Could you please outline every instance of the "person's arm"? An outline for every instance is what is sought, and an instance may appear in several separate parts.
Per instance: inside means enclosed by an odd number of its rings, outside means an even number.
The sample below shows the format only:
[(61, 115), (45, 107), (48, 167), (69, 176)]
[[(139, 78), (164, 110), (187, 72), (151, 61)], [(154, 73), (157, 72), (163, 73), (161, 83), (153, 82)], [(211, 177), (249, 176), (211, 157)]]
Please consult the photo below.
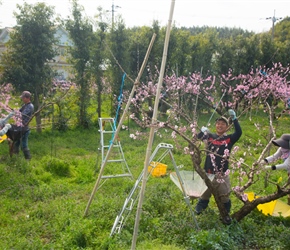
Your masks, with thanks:
[(242, 134), (242, 130), (240, 125), (237, 119), (236, 118), (233, 122), (235, 130), (235, 132), (231, 135), (232, 139), (232, 141), (234, 144), (237, 140), (238, 141)]
[(208, 134), (210, 133), (209, 129), (207, 127), (203, 126), (201, 129), (201, 131), (202, 132), (198, 133), (197, 137), (198, 139), (202, 139), (203, 140), (208, 138)]
[(269, 156), (264, 159), (265, 162), (267, 163), (271, 163), (276, 161), (281, 158), (282, 152), (280, 146), (277, 151), (272, 155)]
[(22, 116), (23, 124), (24, 126), (28, 125), (28, 123), (33, 114), (34, 108), (32, 104), (31, 103), (27, 105), (26, 106), (22, 111), (21, 114), (22, 112)]
[(290, 169), (290, 159), (289, 157), (281, 164), (273, 165), (272, 168), (274, 170), (283, 169), (287, 169), (289, 173)]
[(235, 111), (231, 109), (229, 109), (228, 113), (232, 120), (234, 125), (235, 131), (231, 136), (232, 141), (234, 144), (237, 140), (238, 141), (242, 134), (242, 130), (240, 125), (237, 119)]
[[(290, 157), (288, 157), (283, 163), (274, 165), (267, 165), (266, 164), (265, 169), (277, 170), (282, 169), (287, 169), (289, 173), (290, 171)], [(281, 158), (282, 154), (282, 151), (280, 147), (274, 154), (264, 159), (265, 162), (267, 163), (271, 163), (276, 161)]]
[(0, 131), (0, 136), (2, 136), (7, 133), (7, 132), (11, 127), (11, 125), (10, 124), (6, 124)]
[(8, 121), (11, 117), (15, 115), (15, 112), (13, 111), (9, 113), (8, 116), (2, 119), (0, 119), (0, 127), (3, 127)]

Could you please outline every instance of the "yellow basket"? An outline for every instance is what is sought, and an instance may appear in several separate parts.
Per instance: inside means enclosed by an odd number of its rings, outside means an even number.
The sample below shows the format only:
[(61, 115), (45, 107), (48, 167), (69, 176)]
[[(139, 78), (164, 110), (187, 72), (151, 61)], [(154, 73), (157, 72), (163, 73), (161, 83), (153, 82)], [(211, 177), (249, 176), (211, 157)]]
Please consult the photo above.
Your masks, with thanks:
[(148, 167), (148, 173), (152, 173), (150, 174), (154, 177), (158, 177), (166, 175), (167, 167), (167, 165), (159, 162), (151, 162), (149, 166)]

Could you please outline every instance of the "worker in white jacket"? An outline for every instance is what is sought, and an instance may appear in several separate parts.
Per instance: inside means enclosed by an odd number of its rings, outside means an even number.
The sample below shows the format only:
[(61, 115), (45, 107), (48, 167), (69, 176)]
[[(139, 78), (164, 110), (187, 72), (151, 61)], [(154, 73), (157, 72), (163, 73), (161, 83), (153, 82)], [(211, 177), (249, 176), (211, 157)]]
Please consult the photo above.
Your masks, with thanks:
[[(266, 165), (265, 168), (266, 169), (276, 170), (281, 169), (286, 169), (288, 173), (288, 180), (290, 177), (290, 134), (283, 134), (279, 139), (271, 141), (274, 145), (279, 147), (277, 151), (272, 155), (264, 159), (264, 160), (266, 164), (270, 164), (272, 165)], [(273, 163), (279, 160), (280, 159), (284, 160), (283, 161), (282, 163), (273, 165)], [(290, 205), (290, 195), (288, 195), (288, 205)]]
[(10, 118), (15, 114), (13, 110), (8, 116), (2, 119), (0, 119), (0, 136), (2, 136), (7, 133), (7, 132), (11, 127), (12, 126), (8, 123), (7, 123)]
[(270, 169), (274, 170), (281, 169), (287, 169), (289, 175), (290, 173), (290, 134), (283, 134), (281, 137), (281, 138), (274, 140), (272, 142), (274, 145), (279, 147), (277, 151), (272, 155), (264, 159), (265, 163), (268, 164), (273, 163), (281, 159), (283, 160), (283, 163), (274, 165), (275, 164), (267, 165), (266, 164), (265, 169)]

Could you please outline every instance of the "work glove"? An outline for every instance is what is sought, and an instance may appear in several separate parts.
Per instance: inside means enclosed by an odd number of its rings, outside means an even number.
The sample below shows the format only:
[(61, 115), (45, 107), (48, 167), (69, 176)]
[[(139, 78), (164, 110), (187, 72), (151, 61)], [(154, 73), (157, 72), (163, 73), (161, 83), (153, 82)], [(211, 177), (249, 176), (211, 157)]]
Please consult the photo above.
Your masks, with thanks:
[(233, 109), (229, 109), (228, 111), (229, 115), (230, 116), (232, 121), (234, 121), (236, 118), (236, 114), (234, 110)]
[(264, 165), (268, 164), (268, 163), (267, 159), (263, 159), (260, 163), (260, 165)]
[(272, 165), (266, 165), (265, 168), (267, 170), (276, 170), (276, 166), (274, 165), (270, 166)]
[(207, 127), (203, 126), (202, 125), (201, 131), (205, 134), (209, 132), (209, 129)]

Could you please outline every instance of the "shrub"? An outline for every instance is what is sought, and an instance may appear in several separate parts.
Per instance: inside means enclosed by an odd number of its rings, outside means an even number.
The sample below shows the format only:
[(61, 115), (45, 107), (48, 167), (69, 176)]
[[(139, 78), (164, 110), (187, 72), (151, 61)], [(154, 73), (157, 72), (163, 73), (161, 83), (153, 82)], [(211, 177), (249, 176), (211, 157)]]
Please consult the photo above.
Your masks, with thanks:
[(72, 169), (69, 163), (63, 160), (57, 158), (51, 157), (44, 157), (42, 161), (45, 170), (52, 173), (53, 174), (60, 177), (71, 177), (72, 175)]
[(218, 250), (233, 249), (237, 249), (236, 245), (234, 241), (227, 232), (214, 229), (212, 229), (206, 231), (202, 230), (195, 234), (191, 237), (192, 244), (191, 249), (200, 250), (204, 250), (213, 249)]

